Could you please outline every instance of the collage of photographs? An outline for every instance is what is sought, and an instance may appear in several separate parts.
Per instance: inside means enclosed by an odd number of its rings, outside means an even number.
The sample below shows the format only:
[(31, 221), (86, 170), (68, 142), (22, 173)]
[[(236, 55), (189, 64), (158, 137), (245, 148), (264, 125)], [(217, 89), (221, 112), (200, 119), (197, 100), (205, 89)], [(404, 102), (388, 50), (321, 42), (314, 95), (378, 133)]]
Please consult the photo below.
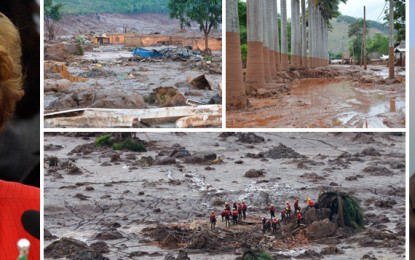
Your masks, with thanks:
[(36, 260), (43, 259), (99, 260), (114, 259), (174, 260), (379, 259), (415, 259), (415, 160), (409, 160), (415, 153), (415, 107), (410, 101), (415, 98), (415, 43), (415, 1), (394, 0), (48, 0), (0, 1), (0, 259)]

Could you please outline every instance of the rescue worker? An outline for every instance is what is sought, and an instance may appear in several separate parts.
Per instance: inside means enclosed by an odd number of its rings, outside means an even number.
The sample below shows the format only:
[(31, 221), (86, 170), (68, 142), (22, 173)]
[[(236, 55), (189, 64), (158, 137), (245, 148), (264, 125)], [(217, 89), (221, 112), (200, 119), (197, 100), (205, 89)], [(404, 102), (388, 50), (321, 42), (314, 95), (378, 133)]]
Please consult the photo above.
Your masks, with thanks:
[(284, 221), (286, 217), (286, 209), (284, 208), (281, 213), (281, 221)]
[(225, 207), (221, 213), (221, 217), (223, 223), (224, 221), (226, 208)]
[(313, 207), (314, 207), (314, 203), (308, 196), (307, 200), (308, 208)]
[(275, 217), (275, 209), (274, 204), (271, 204), (270, 207), (270, 211), (271, 219)]
[(238, 212), (236, 208), (233, 208), (232, 213), (233, 224), (236, 225), (237, 225), (238, 219)]
[(210, 224), (211, 230), (215, 230), (216, 220), (215, 212), (213, 210), (210, 215)]
[(225, 207), (224, 205), (225, 209), (228, 209), (230, 211), (231, 210), (230, 206), (226, 201), (225, 203)]
[(247, 207), (245, 200), (243, 201), (242, 202), (242, 207), (243, 219), (245, 220), (246, 219), (246, 215)]
[(235, 201), (233, 204), (233, 209), (237, 209), (237, 203)]
[(300, 210), (298, 203), (299, 205), (299, 200), (297, 197), (294, 203), (294, 211), (296, 212)]
[(291, 206), (287, 200), (286, 202), (286, 214), (289, 218), (291, 215)]
[(269, 219), (264, 218), (263, 221), (264, 225), (263, 223), (263, 234), (264, 234), (270, 231), (271, 227), (271, 223)]
[(237, 210), (238, 208), (238, 221), (241, 221), (242, 219), (242, 205), (239, 201), (237, 206), (238, 206)]
[(224, 213), (225, 217), (225, 225), (226, 227), (230, 227), (230, 214), (231, 214), (229, 209), (226, 208)]
[(297, 226), (300, 226), (300, 222), (302, 218), (301, 212), (299, 211), (298, 210), (297, 217)]
[(272, 226), (273, 234), (276, 234), (277, 229), (277, 225), (279, 225), (278, 219), (277, 218), (273, 218), (272, 222)]

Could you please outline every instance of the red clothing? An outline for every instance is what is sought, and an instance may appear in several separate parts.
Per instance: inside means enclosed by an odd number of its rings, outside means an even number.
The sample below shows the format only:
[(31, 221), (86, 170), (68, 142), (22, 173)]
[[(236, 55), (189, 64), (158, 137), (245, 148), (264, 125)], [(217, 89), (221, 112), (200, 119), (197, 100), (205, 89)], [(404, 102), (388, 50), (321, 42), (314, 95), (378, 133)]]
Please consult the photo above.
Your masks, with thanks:
[(277, 224), (278, 222), (277, 218), (276, 220), (275, 218), (272, 222), (273, 224)]
[(211, 220), (217, 219), (216, 218), (215, 214), (211, 214), (210, 217)]
[(298, 198), (294, 203), (294, 208), (297, 208), (298, 206), (298, 202), (299, 204)]
[(301, 214), (299, 212), (297, 215), (297, 220), (301, 220)]
[(233, 210), (232, 213), (233, 216), (238, 216), (238, 212), (235, 210)]
[(247, 205), (246, 204), (242, 204), (242, 209), (245, 210), (247, 209)]
[(230, 214), (230, 212), (227, 208), (225, 211), (225, 216), (229, 216)]
[(314, 202), (310, 199), (308, 203), (309, 206), (314, 206)]
[(33, 210), (40, 211), (40, 190), (34, 187), (23, 185), (19, 183), (0, 181), (0, 247), (1, 259), (17, 259), (19, 254), (17, 246), (17, 242), (22, 238), (27, 238), (30, 242), (30, 247), (28, 259), (40, 260), (40, 241), (28, 233), (22, 226), (21, 219), (22, 214), (27, 210)]
[(291, 210), (291, 207), (289, 203), (287, 203), (287, 209), (288, 211)]
[(275, 209), (273, 205), (271, 208), (270, 206), (270, 211), (273, 211), (274, 213)]

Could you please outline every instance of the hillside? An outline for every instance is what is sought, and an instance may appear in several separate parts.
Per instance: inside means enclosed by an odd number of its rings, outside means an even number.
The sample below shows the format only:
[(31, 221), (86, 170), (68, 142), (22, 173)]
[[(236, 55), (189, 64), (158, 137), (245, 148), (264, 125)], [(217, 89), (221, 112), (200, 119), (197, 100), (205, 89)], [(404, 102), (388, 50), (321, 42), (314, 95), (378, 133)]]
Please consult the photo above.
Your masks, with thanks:
[[(348, 47), (349, 41), (347, 34), (348, 26), (358, 19), (353, 17), (347, 16), (340, 16), (332, 20), (331, 22), (333, 29), (329, 33), (329, 51), (335, 53), (348, 51)], [(381, 33), (387, 36), (389, 28), (381, 23), (373, 21), (368, 21), (369, 30), (368, 37), (371, 37), (377, 33)]]
[(62, 12), (66, 14), (84, 14), (100, 12), (111, 13), (167, 13), (168, 11), (167, 4), (169, 0), (142, 0), (138, 1), (134, 0), (115, 0), (117, 1), (109, 0), (54, 0), (54, 3), (58, 3), (63, 4)]

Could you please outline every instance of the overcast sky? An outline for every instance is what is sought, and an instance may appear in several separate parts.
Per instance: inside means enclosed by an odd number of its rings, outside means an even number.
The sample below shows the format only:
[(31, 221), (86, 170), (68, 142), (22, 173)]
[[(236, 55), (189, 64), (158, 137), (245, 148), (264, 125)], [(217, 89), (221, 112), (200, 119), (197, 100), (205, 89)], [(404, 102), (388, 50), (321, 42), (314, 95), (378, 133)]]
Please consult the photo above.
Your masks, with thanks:
[[(348, 0), (346, 4), (341, 4), (339, 8), (341, 13), (344, 15), (347, 15), (358, 18), (363, 18), (363, 5), (366, 5), (366, 15), (368, 20), (372, 20), (376, 21), (382, 12), (381, 18), (378, 19), (383, 23), (382, 19), (383, 19), (384, 15), (382, 11), (385, 4), (385, 0)], [(290, 19), (291, 16), (291, 0), (287, 0), (287, 14)], [(280, 14), (280, 10), (281, 12), (280, 5), (280, 0), (278, 0), (278, 10)], [(245, 1), (247, 0), (242, 0)]]

